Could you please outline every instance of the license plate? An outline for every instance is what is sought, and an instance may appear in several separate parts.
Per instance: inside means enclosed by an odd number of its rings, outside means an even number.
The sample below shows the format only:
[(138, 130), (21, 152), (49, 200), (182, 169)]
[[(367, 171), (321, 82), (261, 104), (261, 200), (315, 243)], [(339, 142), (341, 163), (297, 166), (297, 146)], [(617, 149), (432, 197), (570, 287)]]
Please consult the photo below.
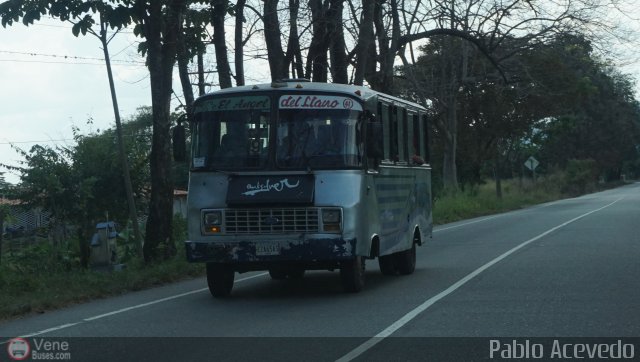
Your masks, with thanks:
[(259, 256), (278, 255), (280, 254), (280, 250), (281, 248), (279, 243), (259, 243), (261, 244), (256, 244), (256, 255)]

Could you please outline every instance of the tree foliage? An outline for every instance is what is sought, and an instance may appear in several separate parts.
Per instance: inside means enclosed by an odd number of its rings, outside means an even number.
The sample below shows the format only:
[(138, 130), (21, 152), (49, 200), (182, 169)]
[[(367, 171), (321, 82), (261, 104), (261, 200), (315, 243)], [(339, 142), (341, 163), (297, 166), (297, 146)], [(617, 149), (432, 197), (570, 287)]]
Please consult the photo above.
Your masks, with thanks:
[[(434, 134), (435, 147), (434, 154), (442, 157), (445, 153), (450, 92), (456, 92), (458, 155), (460, 182), (472, 185), (489, 175), (493, 177), (511, 177), (522, 174), (524, 160), (534, 154), (541, 162), (541, 170), (567, 167), (569, 160), (592, 160), (597, 171), (608, 180), (619, 179), (624, 168), (632, 169), (638, 157), (637, 147), (640, 143), (639, 108), (634, 95), (634, 83), (629, 77), (614, 70), (595, 55), (590, 41), (583, 37), (569, 34), (560, 34), (549, 43), (513, 56), (510, 61), (509, 70), (512, 81), (506, 84), (499, 79), (486, 59), (478, 53), (467, 55), (465, 81), (458, 89), (451, 89), (451, 68), (446, 56), (461, 59), (464, 46), (445, 38), (434, 38), (423, 50), (412, 69), (401, 68), (401, 75), (412, 74), (415, 78), (402, 84), (404, 95), (418, 100), (420, 96), (412, 85), (417, 83), (423, 90), (420, 94), (428, 96), (432, 119), (436, 127)], [(442, 165), (436, 156), (436, 165)], [(463, 73), (457, 73), (456, 77), (463, 77)]]
[[(28, 150), (17, 149), (25, 159), (14, 171), (20, 174), (20, 183), (14, 191), (14, 196), (23, 201), (25, 207), (39, 207), (51, 213), (52, 228), (74, 225), (79, 229), (81, 251), (85, 248), (97, 222), (104, 221), (108, 218), (126, 226), (128, 222), (126, 191), (124, 185), (121, 181), (122, 165), (119, 161), (117, 153), (115, 129), (109, 129), (99, 133), (88, 135), (81, 135), (75, 128), (74, 132), (75, 146), (50, 146), (36, 145)], [(149, 165), (149, 157), (152, 117), (149, 109), (142, 108), (131, 120), (123, 123), (125, 134), (129, 141), (126, 150), (132, 170), (132, 183), (136, 202), (141, 205), (148, 205)]]

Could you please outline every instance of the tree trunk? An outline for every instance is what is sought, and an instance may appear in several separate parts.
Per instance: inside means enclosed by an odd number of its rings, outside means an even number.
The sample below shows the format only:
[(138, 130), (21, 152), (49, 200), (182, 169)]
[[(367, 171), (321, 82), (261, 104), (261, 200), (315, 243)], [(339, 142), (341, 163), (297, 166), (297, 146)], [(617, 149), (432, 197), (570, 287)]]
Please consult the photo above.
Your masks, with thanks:
[[(447, 101), (447, 108), (445, 113), (444, 130), (443, 171), (443, 180), (444, 188), (455, 191), (458, 190), (456, 158), (457, 150), (457, 90), (452, 86), (445, 92), (448, 92)], [(455, 78), (450, 81), (455, 82)]]
[(456, 54), (453, 50), (455, 44), (454, 39), (450, 37), (445, 43), (448, 47), (443, 50), (444, 58), (443, 56), (442, 69), (443, 75), (446, 75), (449, 83), (443, 86), (443, 94), (442, 99), (445, 99), (446, 107), (444, 127), (445, 135), (444, 139), (445, 141), (443, 165), (443, 180), (444, 188), (455, 191), (458, 190), (456, 157), (457, 153), (457, 128), (458, 106), (458, 92), (460, 85), (460, 78), (458, 74), (459, 60)]
[(281, 79), (287, 78), (288, 72), (288, 67), (285, 61), (285, 55), (282, 48), (280, 25), (277, 12), (278, 0), (264, 0), (264, 12), (263, 16), (264, 26), (264, 35), (267, 48), (269, 66), (272, 80), (275, 81)]
[(218, 75), (220, 88), (228, 88), (232, 87), (230, 65), (228, 59), (228, 53), (226, 44), (224, 20), (227, 10), (227, 0), (216, 0), (213, 2), (212, 21), (214, 34), (213, 35), (213, 41), (215, 49)]
[(304, 70), (304, 66), (302, 60), (301, 49), (299, 41), (298, 25), (297, 21), (300, 3), (299, 0), (289, 0), (289, 16), (290, 20), (289, 33), (289, 40), (287, 45), (286, 62), (288, 68), (291, 64), (291, 73), (294, 78), (298, 77), (300, 78), (305, 77)]
[(329, 18), (331, 30), (332, 29), (330, 38), (331, 40), (330, 48), (331, 70), (331, 74), (334, 83), (348, 84), (348, 61), (346, 51), (346, 46), (344, 36), (343, 18), (344, 0), (329, 0), (331, 1)]
[(235, 46), (235, 61), (236, 81), (236, 85), (239, 86), (245, 85), (244, 60), (244, 51), (243, 53), (244, 45), (243, 32), (244, 12), (244, 8), (247, 0), (237, 0), (235, 13), (236, 11), (235, 26), (235, 38), (234, 42)]
[(323, 0), (310, 0), (309, 5), (312, 16), (312, 28), (313, 32), (307, 60), (306, 71), (307, 76), (316, 82), (327, 82), (328, 68), (327, 53), (329, 46), (330, 39), (327, 18), (327, 6), (328, 2), (323, 4)]
[[(162, 257), (166, 258), (176, 253), (172, 238), (173, 196), (173, 179), (171, 170), (170, 105), (171, 98), (173, 66), (175, 62), (178, 33), (181, 29), (182, 13), (185, 6), (185, 0), (175, 0), (169, 2), (165, 8), (163, 18), (163, 4), (159, 1), (150, 2), (145, 27), (148, 45), (147, 62), (149, 68), (151, 88), (153, 121), (153, 131), (150, 161), (151, 185), (151, 193), (144, 248), (143, 247), (145, 261), (149, 262)], [(159, 255), (158, 248), (162, 243), (164, 247), (164, 255)]]
[[(385, 16), (382, 1), (376, 1), (374, 9), (374, 23), (377, 35), (380, 64), (380, 71), (371, 80), (375, 85), (375, 89), (392, 94), (394, 93), (393, 88), (394, 63), (398, 50), (400, 35), (400, 21), (397, 0), (389, 0), (392, 21), (391, 26), (391, 38), (388, 37), (383, 17)], [(375, 73), (375, 68), (372, 69)]]
[(370, 48), (374, 41), (373, 25), (375, 0), (362, 0), (363, 5), (362, 18), (360, 24), (359, 36), (356, 48), (356, 62), (354, 80), (354, 85), (363, 85), (366, 70), (369, 65), (367, 63), (375, 59), (367, 59), (370, 55), (369, 52)]
[(2, 255), (3, 243), (4, 223), (4, 217), (5, 219), (4, 211), (0, 209), (0, 266), (2, 262)]
[(189, 58), (186, 46), (184, 37), (184, 33), (181, 31), (179, 34), (177, 49), (177, 53), (178, 67), (181, 84), (186, 105), (186, 110), (189, 120), (193, 112), (192, 108), (194, 100), (194, 95), (192, 86), (191, 81), (188, 70)]
[(498, 147), (496, 146), (497, 147), (496, 151), (495, 160), (495, 179), (496, 185), (495, 183), (496, 191), (496, 197), (500, 200), (502, 200), (502, 195), (503, 197), (502, 191), (501, 178), (501, 174), (500, 153)]
[(198, 88), (199, 96), (205, 95), (206, 91), (205, 87), (204, 66), (203, 53), (199, 51), (197, 55), (197, 62), (198, 84)]
[(443, 163), (443, 180), (444, 188), (450, 190), (458, 190), (456, 158), (457, 140), (457, 134), (455, 128), (452, 133), (447, 133), (444, 138)]
[(86, 211), (82, 216), (81, 226), (77, 228), (78, 245), (80, 253), (80, 264), (83, 269), (88, 269), (89, 265), (90, 249), (90, 245), (91, 235), (90, 230), (92, 230), (92, 226), (89, 220)]

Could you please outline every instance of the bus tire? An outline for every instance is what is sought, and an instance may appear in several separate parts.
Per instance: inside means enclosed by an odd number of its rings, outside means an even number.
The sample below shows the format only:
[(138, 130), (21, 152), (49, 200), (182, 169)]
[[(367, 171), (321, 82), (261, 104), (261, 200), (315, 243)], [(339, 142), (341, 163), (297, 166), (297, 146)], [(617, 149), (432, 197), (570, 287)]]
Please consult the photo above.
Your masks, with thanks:
[(228, 297), (233, 287), (234, 282), (235, 272), (230, 268), (222, 264), (212, 263), (207, 263), (206, 267), (208, 288), (212, 296), (216, 298)]
[(397, 269), (395, 263), (395, 255), (387, 255), (383, 256), (379, 256), (378, 259), (379, 267), (382, 274), (385, 275), (389, 276), (396, 275), (397, 271)]
[(399, 252), (394, 254), (395, 260), (395, 264), (398, 271), (401, 275), (407, 275), (411, 274), (415, 271), (416, 259), (416, 244), (414, 241), (411, 248), (407, 250)]
[(346, 292), (356, 293), (362, 290), (364, 286), (365, 270), (365, 262), (364, 257), (358, 256), (355, 259), (343, 262), (340, 268), (340, 275), (342, 282), (343, 287)]

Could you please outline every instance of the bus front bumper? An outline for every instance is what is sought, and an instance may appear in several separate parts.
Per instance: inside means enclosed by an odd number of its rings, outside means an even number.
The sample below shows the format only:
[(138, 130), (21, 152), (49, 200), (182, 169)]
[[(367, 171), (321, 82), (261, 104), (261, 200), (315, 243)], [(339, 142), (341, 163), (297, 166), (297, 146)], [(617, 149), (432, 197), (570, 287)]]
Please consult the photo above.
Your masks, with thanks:
[(240, 265), (244, 264), (252, 270), (268, 269), (269, 265), (284, 263), (306, 264), (310, 267), (317, 265), (321, 267), (337, 262), (355, 258), (356, 239), (327, 238), (317, 239), (310, 238), (303, 241), (249, 241), (227, 242), (203, 242), (189, 241), (185, 242), (187, 258), (188, 262), (210, 262)]

